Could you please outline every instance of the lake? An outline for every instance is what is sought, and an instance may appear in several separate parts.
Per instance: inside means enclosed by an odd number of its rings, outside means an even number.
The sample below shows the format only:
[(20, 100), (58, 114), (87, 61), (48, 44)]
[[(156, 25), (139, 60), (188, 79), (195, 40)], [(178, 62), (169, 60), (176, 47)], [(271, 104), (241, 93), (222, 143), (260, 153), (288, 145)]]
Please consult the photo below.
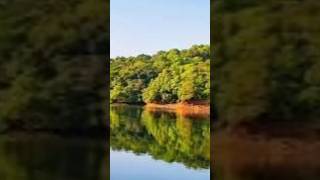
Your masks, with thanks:
[(66, 138), (50, 135), (27, 135), (6, 136), (0, 136), (0, 179), (3, 180), (91, 180), (108, 179), (108, 156), (106, 143), (101, 140), (70, 138)]
[(135, 106), (112, 106), (110, 113), (110, 174), (111, 180), (177, 180), (181, 179), (188, 180), (210, 180), (210, 122), (208, 116), (202, 117), (195, 116), (191, 117), (182, 116), (175, 113), (162, 111), (149, 111), (145, 110), (141, 107)]
[[(108, 146), (104, 140), (83, 138), (70, 138), (40, 134), (26, 134), (4, 135), (0, 136), (0, 179), (7, 180), (118, 180), (209, 180), (211, 175), (216, 180), (305, 180), (320, 180), (320, 163), (319, 159), (320, 143), (319, 138), (301, 139), (284, 137), (276, 138), (227, 136), (217, 133), (211, 135), (214, 146), (210, 150), (210, 125), (208, 117), (199, 117), (195, 116), (189, 117), (162, 111), (147, 111), (140, 107), (132, 106), (116, 106), (111, 108), (110, 114), (111, 118), (110, 125), (110, 160)], [(214, 154), (212, 164), (214, 171), (210, 172), (210, 151)]]

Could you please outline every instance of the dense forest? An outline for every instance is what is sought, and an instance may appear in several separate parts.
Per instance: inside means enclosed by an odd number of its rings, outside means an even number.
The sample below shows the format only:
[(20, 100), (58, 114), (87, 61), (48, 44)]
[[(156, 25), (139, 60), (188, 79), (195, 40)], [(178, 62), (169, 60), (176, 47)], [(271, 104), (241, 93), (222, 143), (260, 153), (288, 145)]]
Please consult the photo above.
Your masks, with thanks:
[(141, 55), (134, 57), (118, 57), (111, 60), (111, 65), (110, 75), (111, 79), (110, 86), (110, 96), (111, 102), (140, 103), (162, 103), (160, 104), (184, 102), (199, 100), (208, 101), (210, 97), (210, 49), (208, 45), (195, 45), (188, 49), (184, 50), (172, 49), (168, 51), (161, 51), (152, 56), (146, 55)]
[(70, 128), (81, 129), (86, 129), (90, 127), (105, 127), (106, 122), (104, 113), (107, 96), (105, 92), (107, 88), (106, 77), (106, 57), (109, 47), (109, 40), (108, 17), (109, 6), (107, 2), (102, 0), (54, 0), (50, 1), (44, 0), (35, 1), (31, 0), (16, 0), (0, 2), (0, 75), (0, 130), (11, 129), (66, 129)]
[(214, 44), (213, 55), (213, 99), (216, 112), (216, 119), (220, 122), (231, 124), (253, 120), (309, 122), (319, 119), (320, 111), (320, 26), (318, 22), (320, 5), (318, 0), (302, 0), (278, 1), (270, 0), (266, 1), (248, 0), (235, 1), (231, 0), (217, 0), (212, 2), (212, 41)]

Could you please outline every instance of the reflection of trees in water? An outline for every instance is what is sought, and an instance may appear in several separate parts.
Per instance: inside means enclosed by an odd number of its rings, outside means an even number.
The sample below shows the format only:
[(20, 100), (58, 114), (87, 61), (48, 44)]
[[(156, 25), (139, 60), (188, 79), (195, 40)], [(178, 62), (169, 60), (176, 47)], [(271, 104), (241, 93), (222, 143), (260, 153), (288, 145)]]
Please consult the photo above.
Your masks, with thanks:
[(10, 141), (0, 142), (0, 175), (1, 179), (12, 180), (44, 180), (42, 179), (51, 180), (70, 180), (75, 179), (80, 180), (107, 179), (108, 176), (107, 171), (107, 159), (105, 150), (102, 143), (94, 142), (88, 142), (81, 140), (65, 140), (47, 138), (43, 140)]
[(174, 113), (162, 112), (154, 112), (144, 111), (140, 108), (118, 106), (116, 107), (112, 107), (110, 112), (111, 118), (111, 147), (118, 150), (123, 149), (132, 151), (136, 153), (148, 153), (155, 159), (159, 159), (168, 162), (180, 162), (191, 168), (209, 168), (210, 164), (210, 121), (196, 120), (182, 116), (178, 116)]
[[(320, 165), (312, 165), (312, 163), (306, 162), (293, 162), (289, 160), (285, 162), (279, 163), (275, 163), (269, 162), (268, 157), (257, 157), (261, 159), (257, 161), (254, 161), (258, 158), (246, 153), (246, 160), (243, 158), (236, 158), (240, 156), (243, 156), (243, 154), (237, 154), (237, 157), (233, 156), (232, 155), (233, 159), (225, 160), (222, 162), (217, 162), (214, 166), (214, 171), (213, 173), (216, 180), (259, 180), (263, 179), (282, 180), (290, 179), (291, 180), (318, 180), (320, 177)], [(265, 158), (262, 162), (261, 158)], [(255, 160), (248, 160), (253, 159)]]
[(215, 180), (261, 180), (265, 179), (280, 180), (290, 179), (291, 180), (315, 180), (320, 178), (320, 163), (318, 160), (318, 156), (320, 148), (320, 143), (317, 142), (310, 145), (310, 142), (305, 142), (294, 139), (285, 141), (280, 139), (265, 140), (261, 139), (253, 139), (255, 140), (232, 137), (232, 138), (219, 136), (219, 138), (224, 140), (215, 140), (214, 153), (214, 164), (213, 166), (214, 170), (213, 174)]

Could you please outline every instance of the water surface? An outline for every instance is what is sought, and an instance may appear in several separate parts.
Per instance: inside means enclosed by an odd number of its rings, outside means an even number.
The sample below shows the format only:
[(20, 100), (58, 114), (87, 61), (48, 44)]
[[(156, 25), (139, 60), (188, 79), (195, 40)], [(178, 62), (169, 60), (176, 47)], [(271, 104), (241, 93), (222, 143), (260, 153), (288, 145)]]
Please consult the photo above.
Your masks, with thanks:
[(98, 140), (79, 139), (69, 138), (64, 138), (53, 136), (33, 135), (35, 136), (25, 135), (20, 135), (17, 137), (0, 136), (0, 179), (3, 180), (100, 180), (108, 178), (108, 156), (105, 142)]
[(315, 139), (311, 140), (306, 139), (282, 138), (276, 137), (267, 139), (260, 137), (247, 137), (243, 138), (235, 137), (214, 137), (214, 147), (213, 145), (214, 162), (213, 169), (214, 167), (213, 178), (216, 180), (320, 180), (320, 163), (319, 159), (320, 145), (320, 141)]
[(111, 180), (176, 180), (180, 179), (189, 180), (210, 180), (210, 126), (209, 117), (188, 117), (169, 112), (159, 111), (147, 111), (140, 107), (130, 106), (112, 106), (110, 113), (111, 118), (110, 125), (111, 129), (110, 138), (110, 170)]

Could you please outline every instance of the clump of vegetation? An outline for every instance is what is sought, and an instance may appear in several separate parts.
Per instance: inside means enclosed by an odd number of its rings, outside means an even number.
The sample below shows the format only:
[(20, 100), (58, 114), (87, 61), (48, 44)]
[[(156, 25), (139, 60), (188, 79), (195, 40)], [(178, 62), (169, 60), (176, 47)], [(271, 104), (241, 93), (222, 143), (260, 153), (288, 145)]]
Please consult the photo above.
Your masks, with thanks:
[(214, 2), (212, 23), (214, 24), (212, 39), (214, 43), (214, 61), (213, 96), (219, 122), (235, 123), (254, 120), (283, 121), (283, 120), (304, 122), (318, 119), (320, 112), (320, 50), (320, 26), (318, 22), (320, 4), (317, 0), (266, 1), (244, 0), (246, 1), (218, 0)]
[(189, 49), (183, 50), (173, 49), (166, 52), (161, 51), (152, 56), (142, 55), (127, 58), (119, 57), (111, 60), (111, 69), (110, 73), (111, 77), (111, 89), (110, 94), (111, 98), (111, 102), (115, 102), (138, 103), (142, 102), (153, 103), (173, 103), (196, 100), (209, 100), (210, 96), (210, 49), (208, 45), (195, 45)]
[(105, 127), (104, 111), (106, 102), (105, 88), (107, 88), (106, 83), (105, 57), (107, 53), (109, 37), (107, 23), (108, 5), (104, 0), (77, 0), (51, 1), (16, 0), (12, 1), (5, 1), (0, 4), (0, 69), (1, 73), (0, 80), (0, 127), (31, 129), (55, 129), (101, 127)]

